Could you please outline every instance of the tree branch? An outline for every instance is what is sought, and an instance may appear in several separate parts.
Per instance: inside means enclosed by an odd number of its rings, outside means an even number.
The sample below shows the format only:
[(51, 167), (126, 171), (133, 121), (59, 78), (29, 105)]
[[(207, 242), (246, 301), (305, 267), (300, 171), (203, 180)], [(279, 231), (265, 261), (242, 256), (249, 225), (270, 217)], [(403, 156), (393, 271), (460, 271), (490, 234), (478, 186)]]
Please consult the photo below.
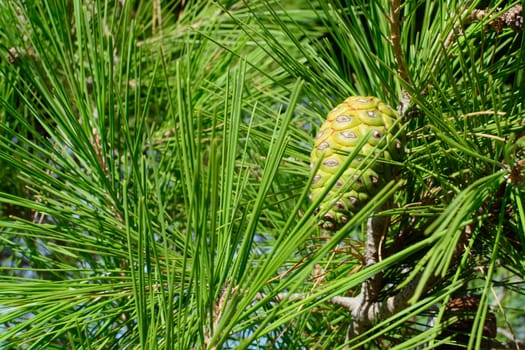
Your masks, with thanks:
[[(367, 317), (362, 313), (367, 313), (369, 306), (374, 304), (382, 287), (382, 272), (380, 272), (363, 282), (360, 294), (353, 303), (356, 303), (351, 310), (352, 316), (352, 325), (348, 333), (349, 337), (361, 334), (368, 326)], [(373, 265), (380, 261), (381, 255), (381, 243), (386, 234), (391, 219), (387, 216), (376, 216), (374, 215), (367, 220), (367, 228), (365, 248), (365, 266), (368, 267)]]
[[(493, 18), (489, 24), (489, 28), (498, 32), (506, 28), (509, 28), (516, 32), (523, 32), (522, 4), (518, 4)], [(445, 49), (448, 49), (452, 44), (457, 35), (462, 35), (462, 30), (458, 27), (465, 26), (475, 21), (480, 21), (492, 17), (494, 12), (487, 9), (474, 9), (461, 23), (461, 24), (451, 30), (444, 43)]]
[[(384, 319), (389, 317), (407, 307), (409, 301), (412, 297), (420, 281), (420, 276), (419, 276), (410, 282), (395, 295), (388, 298), (383, 301), (377, 301), (369, 303), (368, 304), (363, 302), (364, 297), (362, 293), (355, 297), (346, 297), (338, 296), (331, 298), (328, 302), (332, 304), (340, 306), (352, 313), (353, 317), (357, 317), (356, 322), (360, 322), (360, 328), (364, 328), (364, 326), (369, 326), (372, 322)], [(430, 285), (430, 281), (427, 281), (427, 286)]]
[[(411, 81), (406, 64), (401, 43), (401, 4), (400, 0), (390, 0), (390, 13), (388, 20), (390, 24), (391, 42), (393, 49), (395, 58), (398, 68), (398, 73), (402, 80), (411, 85)], [(402, 96), (400, 101), (400, 105), (398, 109), (399, 114), (403, 116), (408, 109), (411, 100), (407, 90), (402, 87)]]
[(411, 81), (405, 62), (402, 48), (401, 43), (401, 32), (400, 28), (401, 18), (401, 0), (390, 0), (390, 14), (388, 19), (390, 24), (391, 38), (391, 42), (394, 52), (395, 59), (398, 66), (398, 72), (400, 76), (406, 83), (410, 83)]

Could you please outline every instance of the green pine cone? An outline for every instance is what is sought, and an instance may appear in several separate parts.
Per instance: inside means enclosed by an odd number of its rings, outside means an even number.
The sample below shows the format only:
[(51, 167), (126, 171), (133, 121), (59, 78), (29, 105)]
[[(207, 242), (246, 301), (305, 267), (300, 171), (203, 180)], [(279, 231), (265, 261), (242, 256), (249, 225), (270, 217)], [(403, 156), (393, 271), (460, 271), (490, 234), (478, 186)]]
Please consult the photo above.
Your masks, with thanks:
[[(400, 132), (399, 114), (394, 110), (376, 97), (370, 97), (355, 96), (349, 98), (329, 112), (327, 119), (321, 127), (315, 139), (314, 147), (311, 156), (311, 169), (317, 171), (314, 177), (311, 189), (311, 197), (314, 201), (320, 197), (332, 178), (340, 171), (340, 167), (345, 165), (348, 158), (364, 138), (368, 138), (357, 154), (321, 202), (317, 210), (324, 213), (319, 224), (324, 229), (334, 231), (347, 223), (351, 216), (358, 211), (389, 181), (395, 176), (396, 170), (394, 165), (388, 162), (392, 160), (401, 160), (403, 156), (403, 136)], [(323, 162), (317, 167), (319, 161)]]

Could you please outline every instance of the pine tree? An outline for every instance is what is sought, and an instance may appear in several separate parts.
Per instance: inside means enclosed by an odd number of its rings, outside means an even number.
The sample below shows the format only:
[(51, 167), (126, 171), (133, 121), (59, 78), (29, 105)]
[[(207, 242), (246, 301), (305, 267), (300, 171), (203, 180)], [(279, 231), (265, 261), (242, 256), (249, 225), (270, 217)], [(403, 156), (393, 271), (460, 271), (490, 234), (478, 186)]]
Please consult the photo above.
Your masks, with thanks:
[[(494, 349), (523, 347), (525, 219), (523, 182), (525, 147), (522, 5), (519, 1), (350, 0), (346, 1), (174, 1), (14, 0), (0, 3), (0, 78), (0, 240), (0, 348), (7, 349)], [(379, 162), (367, 161), (361, 174), (374, 170), (381, 185), (334, 227), (318, 226), (329, 208), (317, 210), (335, 185), (352, 175), (340, 167), (310, 200), (316, 172), (309, 170), (315, 138), (330, 110), (351, 96), (373, 96), (399, 111), (398, 129), (404, 155)], [(356, 156), (349, 148), (341, 158), (349, 167)]]

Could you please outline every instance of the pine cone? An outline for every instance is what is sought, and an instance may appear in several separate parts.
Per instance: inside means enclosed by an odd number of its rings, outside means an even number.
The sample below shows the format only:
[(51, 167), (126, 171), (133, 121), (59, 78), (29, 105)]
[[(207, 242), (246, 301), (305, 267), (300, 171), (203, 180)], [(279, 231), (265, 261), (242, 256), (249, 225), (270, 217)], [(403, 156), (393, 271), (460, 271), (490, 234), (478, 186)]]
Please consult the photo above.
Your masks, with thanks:
[[(314, 147), (311, 156), (311, 171), (317, 170), (313, 180), (311, 191), (311, 197), (314, 202), (322, 195), (326, 187), (337, 174), (341, 174), (320, 204), (318, 210), (324, 213), (319, 224), (322, 228), (333, 231), (337, 230), (347, 222), (353, 214), (360, 210), (396, 173), (392, 160), (401, 160), (403, 155), (403, 135), (400, 129), (398, 113), (376, 97), (355, 96), (347, 99), (328, 114), (327, 119), (316, 136)], [(347, 158), (355, 153), (352, 160)], [(347, 164), (345, 171), (340, 169)]]

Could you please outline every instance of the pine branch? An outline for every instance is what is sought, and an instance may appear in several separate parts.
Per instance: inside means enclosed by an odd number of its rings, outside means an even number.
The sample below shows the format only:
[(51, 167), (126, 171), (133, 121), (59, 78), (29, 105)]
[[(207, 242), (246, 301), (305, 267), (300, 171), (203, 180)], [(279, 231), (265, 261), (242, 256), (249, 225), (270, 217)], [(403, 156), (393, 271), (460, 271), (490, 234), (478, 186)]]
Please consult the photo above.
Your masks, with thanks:
[[(390, 0), (390, 13), (388, 20), (390, 25), (391, 39), (390, 41), (394, 51), (394, 55), (398, 68), (399, 77), (408, 85), (412, 85), (406, 64), (405, 56), (403, 52), (401, 41), (401, 4), (400, 0)], [(411, 100), (410, 95), (404, 86), (401, 92), (402, 94), (398, 111), (401, 116), (404, 116), (409, 107)]]
[(394, 50), (394, 54), (398, 67), (398, 72), (400, 76), (406, 83), (410, 84), (411, 80), (407, 69), (402, 47), (401, 42), (401, 0), (390, 0), (390, 16), (387, 18), (390, 24), (391, 38), (391, 43)]
[[(361, 334), (370, 323), (366, 321), (362, 322), (368, 318), (363, 316), (363, 312), (369, 309), (369, 305), (373, 305), (376, 301), (379, 293), (382, 287), (382, 273), (380, 272), (363, 282), (359, 296), (357, 296), (355, 301), (351, 301), (350, 304), (356, 302), (358, 303), (348, 310), (352, 313), (352, 326), (348, 333), (355, 335)], [(381, 259), (381, 243), (384, 239), (387, 232), (390, 221), (389, 216), (371, 216), (367, 222), (367, 227), (365, 247), (366, 268), (375, 264)]]
[(504, 29), (511, 29), (516, 32), (523, 32), (522, 4), (518, 4), (504, 12), (499, 14), (494, 19), (493, 11), (489, 9), (475, 9), (462, 21), (461, 25), (459, 25), (450, 32), (444, 44), (445, 48), (450, 47), (458, 34), (463, 35), (462, 27), (466, 26), (475, 21), (482, 21), (487, 19), (490, 21), (487, 27), (497, 32), (500, 32)]

